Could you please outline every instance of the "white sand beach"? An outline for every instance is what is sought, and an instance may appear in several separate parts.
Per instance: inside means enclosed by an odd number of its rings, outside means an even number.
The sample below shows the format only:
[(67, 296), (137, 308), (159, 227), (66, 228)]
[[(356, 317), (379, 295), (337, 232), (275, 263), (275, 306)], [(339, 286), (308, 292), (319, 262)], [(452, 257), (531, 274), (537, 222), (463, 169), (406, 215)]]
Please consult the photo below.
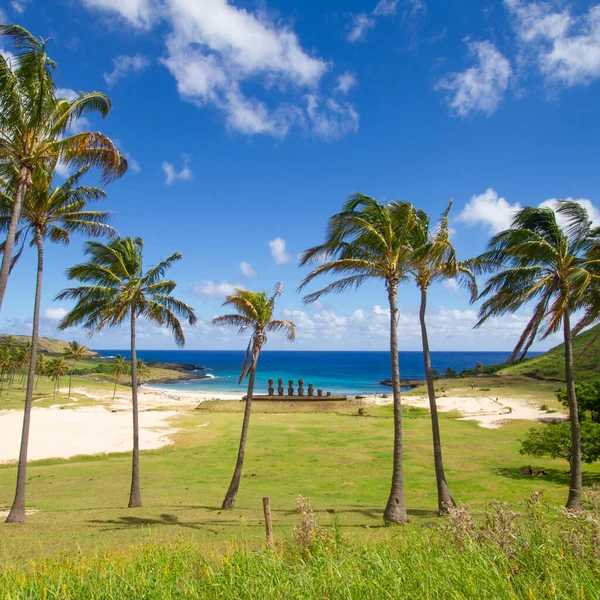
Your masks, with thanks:
[[(81, 399), (98, 401), (98, 406), (33, 408), (28, 456), (30, 460), (59, 457), (66, 458), (81, 454), (91, 454), (115, 452), (128, 452), (131, 448), (132, 425), (131, 418), (131, 398), (129, 390), (119, 390), (114, 400), (110, 392), (84, 388), (73, 388), (73, 395)], [(159, 448), (171, 442), (170, 436), (178, 430), (170, 423), (173, 417), (208, 400), (242, 400), (242, 393), (181, 392), (142, 387), (139, 392), (140, 416), (140, 448), (144, 450)], [(509, 420), (538, 420), (561, 418), (567, 416), (559, 413), (549, 414), (540, 410), (534, 402), (515, 398), (492, 398), (484, 396), (448, 396), (438, 398), (437, 402), (439, 411), (457, 411), (461, 420), (475, 420), (483, 428), (497, 428)], [(17, 461), (22, 427), (22, 411), (8, 410), (0, 412), (0, 462)], [(427, 397), (404, 395), (402, 400), (405, 405), (428, 408)], [(367, 396), (365, 402), (378, 405), (392, 404), (392, 394)]]

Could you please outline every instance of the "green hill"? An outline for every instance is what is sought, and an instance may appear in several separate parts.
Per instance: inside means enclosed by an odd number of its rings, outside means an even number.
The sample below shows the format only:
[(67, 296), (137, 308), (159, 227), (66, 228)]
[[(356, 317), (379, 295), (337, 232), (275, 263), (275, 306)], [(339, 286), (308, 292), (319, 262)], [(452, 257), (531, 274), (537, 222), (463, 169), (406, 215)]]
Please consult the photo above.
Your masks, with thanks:
[[(68, 342), (40, 336), (38, 344), (38, 351), (47, 354), (62, 354), (64, 350), (68, 347)], [(4, 334), (0, 334), (0, 344), (4, 343), (7, 338), (11, 337), (17, 346), (24, 346), (30, 342), (31, 338), (30, 336), (16, 335), (11, 336)], [(95, 356), (98, 354), (97, 353), (87, 349), (88, 356)]]
[[(582, 382), (600, 378), (600, 324), (576, 336), (573, 341), (573, 350), (576, 382)], [(564, 364), (564, 344), (560, 344), (541, 355), (524, 361), (518, 364), (506, 367), (500, 371), (501, 374), (512, 375), (521, 375), (539, 379), (564, 381), (565, 377)]]

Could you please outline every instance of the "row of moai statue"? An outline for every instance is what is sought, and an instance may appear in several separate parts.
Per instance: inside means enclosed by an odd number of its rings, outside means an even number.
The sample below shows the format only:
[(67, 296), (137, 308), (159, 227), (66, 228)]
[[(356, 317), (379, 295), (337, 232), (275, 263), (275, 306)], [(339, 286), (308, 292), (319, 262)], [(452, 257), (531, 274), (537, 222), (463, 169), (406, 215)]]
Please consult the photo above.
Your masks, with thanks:
[[(298, 381), (298, 385), (297, 396), (305, 396), (304, 381), (301, 377)], [(268, 379), (268, 396), (275, 396), (274, 379)], [(284, 390), (283, 379), (279, 377), (278, 381), (277, 396), (284, 396)], [(287, 394), (289, 396), (294, 396), (294, 380), (289, 380)], [(308, 383), (307, 397), (314, 397), (315, 393), (314, 387), (312, 383)], [(317, 397), (323, 397), (323, 389), (317, 389)], [(326, 392), (326, 397), (331, 396), (331, 392)]]

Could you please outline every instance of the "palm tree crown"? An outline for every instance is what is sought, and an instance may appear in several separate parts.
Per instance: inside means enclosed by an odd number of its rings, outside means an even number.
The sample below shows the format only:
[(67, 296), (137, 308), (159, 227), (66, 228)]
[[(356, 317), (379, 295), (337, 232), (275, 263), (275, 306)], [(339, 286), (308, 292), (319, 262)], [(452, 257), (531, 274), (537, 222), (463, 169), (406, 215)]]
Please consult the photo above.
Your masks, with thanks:
[(143, 240), (128, 237), (115, 240), (107, 244), (92, 241), (87, 243), (85, 253), (91, 258), (88, 262), (74, 266), (67, 271), (68, 278), (91, 284), (65, 290), (56, 298), (76, 300), (76, 304), (70, 313), (64, 317), (59, 326), (62, 329), (80, 324), (92, 334), (103, 328), (121, 325), (127, 316), (143, 317), (161, 326), (165, 326), (173, 333), (176, 343), (181, 347), (186, 341), (178, 316), (187, 319), (190, 325), (196, 324), (197, 319), (192, 308), (170, 295), (177, 285), (174, 281), (162, 279), (165, 272), (173, 263), (181, 259), (181, 254), (175, 253), (143, 273)]

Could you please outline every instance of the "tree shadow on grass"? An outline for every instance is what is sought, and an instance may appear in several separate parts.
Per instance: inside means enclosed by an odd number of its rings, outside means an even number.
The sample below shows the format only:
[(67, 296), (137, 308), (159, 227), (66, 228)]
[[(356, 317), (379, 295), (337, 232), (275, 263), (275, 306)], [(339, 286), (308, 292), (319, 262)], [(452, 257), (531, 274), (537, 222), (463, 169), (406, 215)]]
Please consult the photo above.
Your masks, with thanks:
[[(541, 480), (546, 481), (560, 485), (564, 485), (568, 486), (570, 482), (570, 478), (567, 470), (553, 469), (545, 469), (538, 467), (533, 467), (533, 471), (545, 471), (546, 475), (538, 475), (532, 476), (524, 472), (522, 467), (514, 468), (502, 468), (494, 469), (495, 474), (517, 480), (528, 480), (534, 483)], [(600, 484), (600, 473), (583, 472), (583, 486), (588, 487), (596, 484)]]
[(211, 532), (216, 534), (221, 532), (214, 529), (210, 529), (210, 525), (215, 525), (229, 527), (233, 526), (238, 527), (240, 523), (214, 520), (190, 521), (182, 521), (177, 516), (163, 512), (158, 518), (147, 517), (123, 516), (112, 519), (97, 519), (89, 520), (88, 523), (107, 525), (101, 530), (106, 531), (121, 530), (131, 528), (137, 528), (145, 526), (151, 527), (161, 525), (177, 526)]

